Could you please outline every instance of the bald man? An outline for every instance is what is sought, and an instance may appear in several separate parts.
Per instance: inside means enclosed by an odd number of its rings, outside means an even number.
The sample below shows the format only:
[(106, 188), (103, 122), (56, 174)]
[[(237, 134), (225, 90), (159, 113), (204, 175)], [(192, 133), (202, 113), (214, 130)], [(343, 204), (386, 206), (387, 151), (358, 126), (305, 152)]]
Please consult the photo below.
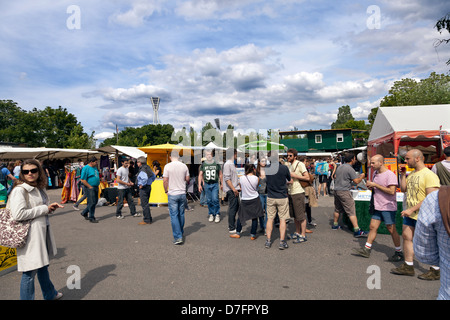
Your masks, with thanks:
[[(392, 269), (390, 273), (402, 275), (414, 276), (413, 257), (414, 259), (413, 242), (414, 233), (419, 211), (421, 205), (426, 196), (432, 192), (438, 190), (440, 186), (439, 179), (432, 171), (425, 166), (422, 151), (415, 149), (408, 151), (405, 157), (405, 161), (409, 167), (415, 170), (406, 177), (406, 171), (401, 171), (400, 186), (402, 192), (405, 192), (406, 198), (403, 203), (403, 209), (402, 214), (403, 220), (402, 237), (405, 262), (400, 267)], [(438, 267), (432, 266), (428, 272), (419, 276), (420, 279), (427, 280), (440, 280), (440, 273)]]
[(370, 158), (370, 165), (374, 171), (372, 178), (372, 181), (367, 181), (366, 185), (371, 190), (374, 195), (374, 211), (371, 218), (370, 229), (367, 241), (364, 247), (360, 249), (355, 249), (353, 254), (367, 258), (371, 257), (370, 256), (372, 245), (377, 235), (377, 231), (382, 221), (384, 221), (387, 229), (390, 233), (395, 247), (395, 253), (388, 261), (398, 262), (404, 259), (403, 253), (401, 247), (400, 237), (396, 229), (396, 215), (397, 211), (396, 188), (398, 184), (397, 177), (395, 173), (386, 168), (384, 164), (384, 156), (377, 154)]

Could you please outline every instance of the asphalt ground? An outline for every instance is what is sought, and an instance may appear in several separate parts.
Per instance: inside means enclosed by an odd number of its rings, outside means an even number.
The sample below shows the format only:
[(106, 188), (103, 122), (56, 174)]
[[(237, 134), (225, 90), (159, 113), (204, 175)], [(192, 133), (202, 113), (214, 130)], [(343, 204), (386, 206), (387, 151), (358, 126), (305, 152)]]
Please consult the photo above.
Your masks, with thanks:
[[(49, 217), (59, 253), (50, 262), (49, 272), (56, 289), (64, 294), (63, 300), (162, 300), (205, 301), (224, 300), (236, 303), (240, 301), (303, 300), (436, 300), (440, 282), (419, 280), (416, 275), (427, 271), (429, 266), (415, 261), (416, 277), (409, 277), (390, 274), (390, 269), (400, 264), (387, 261), (394, 251), (390, 235), (379, 234), (373, 246), (371, 257), (367, 259), (351, 255), (352, 249), (364, 245), (366, 238), (354, 238), (350, 229), (332, 230), (333, 197), (319, 197), (319, 208), (313, 208), (312, 216), (317, 226), (308, 237), (308, 242), (297, 244), (288, 241), (289, 249), (278, 250), (279, 230), (274, 228), (272, 248), (264, 248), (265, 236), (261, 233), (256, 240), (250, 240), (250, 222), (244, 225), (242, 237), (238, 239), (230, 238), (227, 227), (227, 206), (221, 206), (222, 221), (218, 223), (208, 221), (207, 208), (199, 206), (199, 202), (189, 203), (195, 209), (186, 213), (185, 234), (186, 242), (182, 245), (173, 245), (170, 219), (167, 206), (151, 207), (153, 221), (152, 225), (137, 225), (143, 218), (130, 216), (128, 207), (123, 208), (124, 220), (118, 220), (115, 216), (115, 206), (96, 207), (96, 216), (100, 223), (94, 224), (87, 221), (69, 203)], [(14, 271), (0, 276), (0, 300), (18, 300), (21, 273)], [(60, 201), (61, 189), (49, 190), (50, 201)], [(36, 278), (36, 300), (43, 300), (40, 288)], [(288, 225), (288, 231), (293, 232), (294, 222)], [(138, 212), (142, 212), (141, 206), (137, 206)]]

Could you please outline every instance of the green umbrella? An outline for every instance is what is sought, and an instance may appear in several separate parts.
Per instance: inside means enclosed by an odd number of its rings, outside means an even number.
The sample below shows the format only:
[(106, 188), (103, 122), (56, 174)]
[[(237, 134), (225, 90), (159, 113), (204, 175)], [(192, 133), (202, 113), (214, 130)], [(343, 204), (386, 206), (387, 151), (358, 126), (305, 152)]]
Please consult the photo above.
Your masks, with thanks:
[(270, 151), (274, 150), (281, 151), (285, 151), (288, 149), (285, 145), (269, 141), (253, 141), (246, 144), (240, 145), (238, 149), (245, 152), (250, 151)]

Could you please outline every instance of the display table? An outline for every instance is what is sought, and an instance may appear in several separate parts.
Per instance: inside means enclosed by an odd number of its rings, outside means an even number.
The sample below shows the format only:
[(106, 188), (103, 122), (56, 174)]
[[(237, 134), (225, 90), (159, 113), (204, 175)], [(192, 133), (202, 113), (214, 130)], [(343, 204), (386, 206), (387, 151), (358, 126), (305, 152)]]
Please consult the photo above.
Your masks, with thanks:
[(118, 197), (118, 188), (114, 187), (109, 187), (111, 188), (107, 188), (103, 189), (102, 193), (102, 197), (106, 199), (108, 203), (113, 204), (116, 202), (116, 197)]
[(151, 188), (151, 192), (149, 200), (149, 203), (158, 205), (161, 204), (168, 204), (168, 197), (164, 190), (163, 182), (163, 178), (158, 178), (152, 183)]
[[(358, 224), (361, 230), (369, 231), (370, 227), (371, 216), (369, 212), (370, 201), (371, 197), (371, 190), (351, 190), (355, 203), (356, 215), (358, 220)], [(402, 225), (403, 219), (401, 216), (401, 212), (403, 209), (403, 193), (397, 192), (397, 205), (396, 224), (396, 228), (399, 235), (403, 234), (402, 233)], [(386, 227), (384, 222), (381, 222), (380, 226), (378, 229), (377, 233), (382, 234), (390, 234)], [(343, 220), (352, 231), (353, 227), (347, 215), (343, 215)]]

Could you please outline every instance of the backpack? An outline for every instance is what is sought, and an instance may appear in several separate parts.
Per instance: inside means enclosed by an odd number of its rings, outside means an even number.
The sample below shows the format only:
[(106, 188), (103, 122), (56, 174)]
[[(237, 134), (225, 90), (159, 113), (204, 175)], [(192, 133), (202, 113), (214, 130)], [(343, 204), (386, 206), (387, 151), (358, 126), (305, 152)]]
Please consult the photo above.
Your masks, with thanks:
[(442, 185), (450, 185), (450, 171), (446, 169), (442, 163), (441, 162), (437, 162), (439, 163), (436, 163), (436, 173), (439, 178), (441, 186)]

